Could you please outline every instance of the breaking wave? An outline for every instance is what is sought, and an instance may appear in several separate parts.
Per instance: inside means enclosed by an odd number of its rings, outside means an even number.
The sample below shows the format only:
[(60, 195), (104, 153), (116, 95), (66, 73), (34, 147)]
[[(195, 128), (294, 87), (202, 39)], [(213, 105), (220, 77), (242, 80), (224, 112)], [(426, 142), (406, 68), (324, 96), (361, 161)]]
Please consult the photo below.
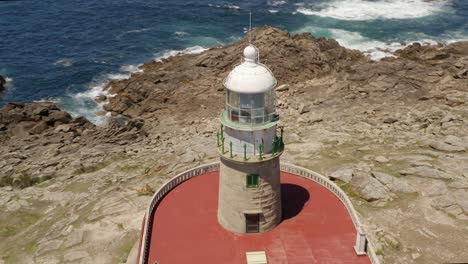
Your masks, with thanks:
[(343, 20), (356, 20), (358, 21), (380, 19), (411, 19), (425, 17), (439, 13), (447, 9), (449, 5), (449, 0), (428, 1), (426, 0), (379, 0), (375, 1), (357, 0), (343, 0), (345, 1), (334, 0), (334, 1), (321, 4), (311, 8), (306, 8), (305, 6), (301, 6), (295, 11), (307, 15), (313, 15), (323, 17), (328, 17)]
[(181, 50), (168, 50), (161, 52), (163, 53), (158, 53), (155, 60), (158, 61), (162, 61), (160, 60), (168, 58), (170, 57), (177, 56), (185, 54), (199, 54), (209, 49), (201, 46), (194, 46)]
[(461, 32), (456, 31), (452, 32), (448, 32), (442, 36), (436, 38), (424, 34), (418, 33), (409, 34), (398, 42), (394, 41), (390, 41), (386, 42), (369, 38), (364, 36), (357, 32), (354, 32), (341, 29), (334, 29), (306, 26), (295, 32), (296, 33), (309, 32), (316, 36), (331, 38), (337, 40), (339, 44), (347, 48), (359, 50), (372, 60), (377, 61), (387, 57), (395, 57), (394, 52), (399, 49), (402, 49), (411, 44), (416, 42), (425, 45), (434, 45), (438, 43), (444, 43), (448, 44), (457, 41), (468, 40), (468, 37)]
[(236, 10), (240, 10), (240, 7), (236, 5), (218, 5), (208, 4), (209, 7), (213, 7), (227, 9)]
[(54, 62), (53, 64), (57, 66), (69, 67), (72, 66), (75, 61), (73, 59), (69, 58), (62, 58), (64, 59), (60, 59)]
[(286, 4), (287, 2), (283, 0), (279, 0), (281, 1), (268, 1), (267, 4), (271, 6), (277, 6)]
[[(109, 101), (96, 102), (96, 97), (100, 96), (104, 96), (107, 98), (112, 97), (108, 90), (103, 89), (109, 84), (110, 80), (120, 80), (129, 79), (133, 73), (139, 73), (144, 71), (141, 68), (142, 64), (136, 65), (124, 65), (120, 67), (120, 71), (116, 73), (112, 73), (104, 75), (92, 82), (85, 91), (70, 95), (60, 102), (63, 106), (65, 110), (69, 112), (73, 116), (84, 116), (90, 121), (97, 125), (102, 125), (106, 123), (110, 114), (111, 113), (104, 113), (103, 106)], [(157, 61), (174, 56), (185, 54), (198, 54), (208, 49), (200, 46), (194, 46), (181, 50), (171, 50), (163, 51), (156, 59)]]
[(177, 31), (173, 33), (175, 34), (174, 35), (178, 36), (176, 37), (181, 37), (190, 35), (189, 33), (182, 31)]

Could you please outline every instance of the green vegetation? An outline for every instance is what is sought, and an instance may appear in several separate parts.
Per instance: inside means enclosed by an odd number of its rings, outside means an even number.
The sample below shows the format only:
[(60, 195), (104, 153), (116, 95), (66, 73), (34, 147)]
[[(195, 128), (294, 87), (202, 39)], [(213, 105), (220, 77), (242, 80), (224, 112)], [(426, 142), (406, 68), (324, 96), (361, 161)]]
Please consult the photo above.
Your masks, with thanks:
[[(10, 214), (6, 213), (2, 213), (0, 216), (0, 238), (4, 238), (13, 236), (35, 223), (39, 220), (40, 216), (37, 214), (25, 211), (18, 211)], [(14, 219), (14, 221), (11, 220)]]
[(110, 158), (104, 161), (94, 164), (87, 166), (83, 166), (73, 171), (73, 175), (76, 175), (90, 173), (98, 171), (108, 166), (114, 162), (123, 160), (127, 158), (127, 156), (123, 153), (116, 153), (118, 154), (113, 154)]

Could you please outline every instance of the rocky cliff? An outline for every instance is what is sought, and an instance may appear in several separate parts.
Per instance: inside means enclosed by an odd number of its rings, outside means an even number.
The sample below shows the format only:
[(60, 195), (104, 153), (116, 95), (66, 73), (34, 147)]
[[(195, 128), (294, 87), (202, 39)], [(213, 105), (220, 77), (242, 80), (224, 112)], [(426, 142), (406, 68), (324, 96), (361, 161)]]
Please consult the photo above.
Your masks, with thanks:
[[(429, 46), (414, 44), (396, 52), (395, 57), (376, 62), (368, 59), (358, 51), (344, 49), (335, 40), (316, 38), (308, 34), (291, 36), (288, 32), (271, 27), (255, 28), (253, 42), (259, 48), (262, 62), (270, 66), (279, 82), (277, 90), (278, 110), (285, 128), (286, 152), (283, 159), (327, 175), (338, 183), (351, 197), (380, 256), (385, 263), (420, 263), (467, 262), (468, 256), (464, 249), (468, 217), (468, 62), (468, 42), (459, 42), (444, 46)], [(141, 73), (134, 73), (129, 80), (112, 81), (106, 88), (111, 94), (104, 109), (113, 115), (108, 125), (98, 128), (82, 118), (74, 118), (49, 103), (9, 104), (0, 110), (0, 210), (0, 259), (7, 263), (56, 263), (60, 262), (111, 263), (124, 261), (138, 237), (143, 214), (149, 201), (149, 194), (173, 175), (196, 165), (216, 160), (217, 156), (215, 145), (218, 116), (224, 104), (223, 79), (240, 59), (240, 55), (246, 44), (246, 40), (226, 46), (212, 48), (200, 54), (188, 54), (145, 63)]]

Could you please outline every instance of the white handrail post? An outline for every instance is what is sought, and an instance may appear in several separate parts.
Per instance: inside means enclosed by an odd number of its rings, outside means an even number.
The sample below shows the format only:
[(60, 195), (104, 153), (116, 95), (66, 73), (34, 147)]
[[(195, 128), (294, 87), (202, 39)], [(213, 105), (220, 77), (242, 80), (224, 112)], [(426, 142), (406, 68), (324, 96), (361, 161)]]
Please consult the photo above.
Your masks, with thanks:
[(354, 247), (355, 251), (357, 255), (366, 255), (367, 251), (367, 240), (366, 236), (361, 227), (358, 227), (357, 230), (356, 239), (356, 243)]

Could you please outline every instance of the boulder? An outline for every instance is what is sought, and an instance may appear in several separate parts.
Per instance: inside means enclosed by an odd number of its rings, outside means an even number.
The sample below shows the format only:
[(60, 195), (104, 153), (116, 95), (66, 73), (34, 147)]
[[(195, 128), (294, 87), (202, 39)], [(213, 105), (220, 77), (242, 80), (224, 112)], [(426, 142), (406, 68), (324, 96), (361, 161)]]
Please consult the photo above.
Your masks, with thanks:
[(354, 175), (350, 183), (352, 191), (358, 194), (360, 197), (369, 202), (380, 200), (384, 200), (385, 201), (390, 199), (391, 195), (387, 187), (386, 187), (379, 181), (368, 173), (364, 172), (358, 172), (353, 174)]
[(289, 90), (289, 86), (288, 84), (285, 84), (278, 86), (275, 90), (279, 92), (287, 91)]
[(329, 175), (329, 178), (334, 181), (335, 180), (337, 179), (342, 181), (346, 183), (350, 182), (353, 176), (353, 170), (349, 168), (345, 168), (347, 169), (340, 169), (335, 171)]
[(460, 189), (453, 192), (453, 197), (454, 197), (457, 204), (463, 209), (464, 213), (464, 214), (468, 216), (468, 190), (464, 189)]
[(437, 140), (439, 141), (434, 140), (429, 142), (429, 146), (434, 149), (441, 151), (450, 152), (462, 152), (466, 150), (466, 145), (460, 138), (450, 135), (441, 140)]
[(398, 119), (391, 117), (387, 117), (389, 118), (385, 118), (383, 121), (383, 123), (388, 124), (392, 124), (398, 122)]
[(45, 130), (49, 128), (48, 124), (44, 121), (41, 121), (38, 123), (28, 131), (29, 133), (34, 135), (35, 134), (40, 134), (45, 131)]
[(382, 156), (378, 156), (374, 158), (375, 161), (381, 163), (385, 163), (389, 161), (386, 157)]
[(452, 177), (446, 173), (437, 169), (425, 166), (417, 166), (415, 167), (411, 167), (406, 169), (399, 172), (402, 175), (410, 175), (427, 178), (442, 179), (452, 179)]
[(48, 123), (52, 125), (53, 125), (56, 123), (65, 124), (69, 123), (72, 119), (71, 115), (66, 112), (62, 111), (54, 111), (48, 114)]
[(372, 172), (372, 176), (382, 183), (384, 185), (391, 191), (394, 192), (409, 193), (416, 192), (416, 189), (409, 184), (405, 179), (398, 178), (388, 174), (379, 172)]

